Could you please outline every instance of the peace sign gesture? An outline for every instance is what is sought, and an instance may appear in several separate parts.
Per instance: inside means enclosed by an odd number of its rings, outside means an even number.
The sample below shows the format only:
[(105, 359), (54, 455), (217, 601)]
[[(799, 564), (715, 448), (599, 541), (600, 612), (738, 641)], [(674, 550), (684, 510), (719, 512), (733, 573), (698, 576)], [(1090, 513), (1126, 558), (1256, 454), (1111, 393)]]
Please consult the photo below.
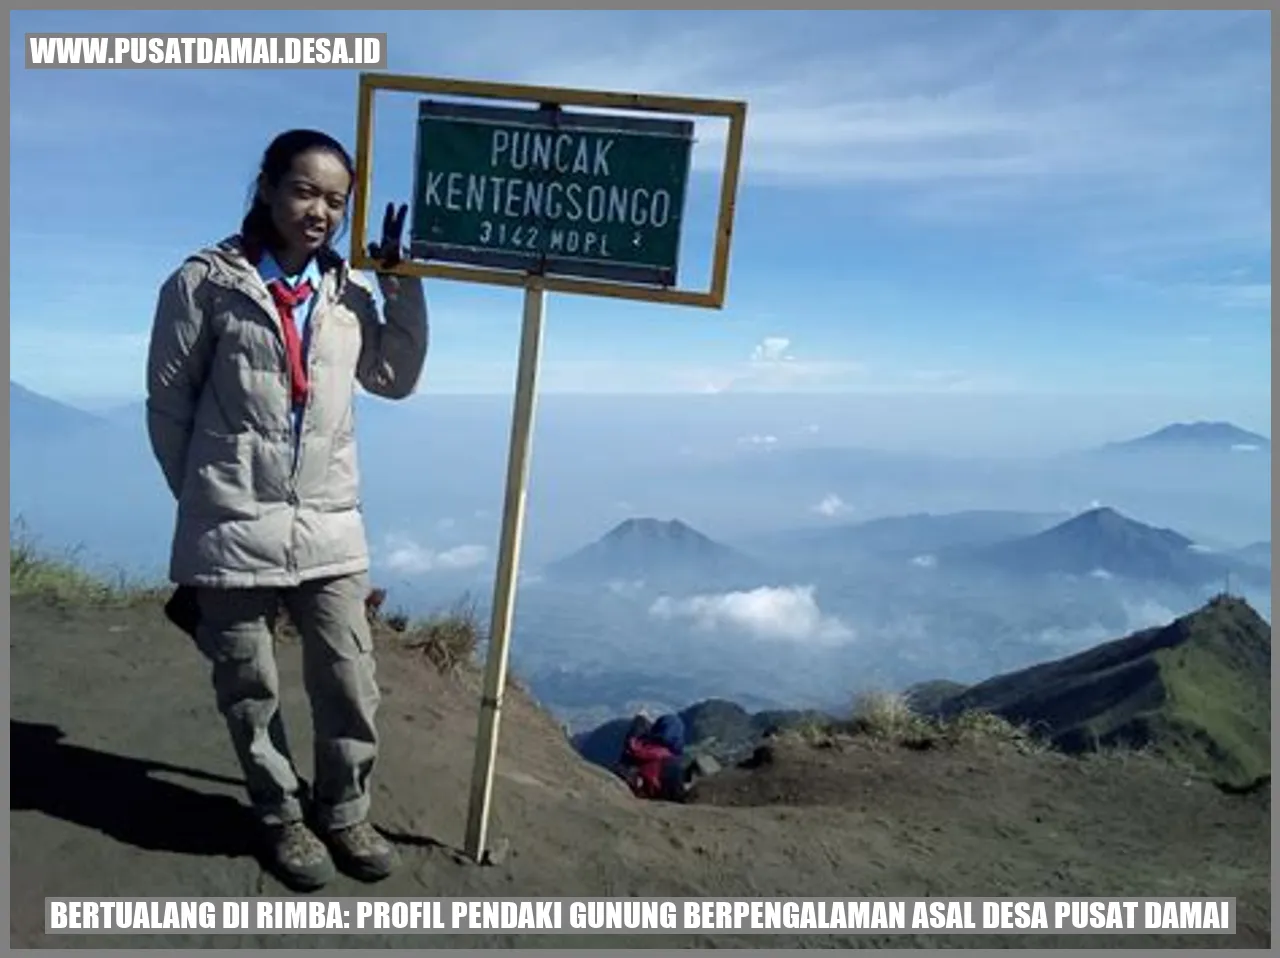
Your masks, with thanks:
[(380, 242), (369, 245), (369, 256), (379, 261), (381, 270), (390, 270), (402, 261), (404, 250), (402, 244), (403, 231), (407, 210), (407, 205), (402, 204), (397, 212), (393, 203), (387, 203)]

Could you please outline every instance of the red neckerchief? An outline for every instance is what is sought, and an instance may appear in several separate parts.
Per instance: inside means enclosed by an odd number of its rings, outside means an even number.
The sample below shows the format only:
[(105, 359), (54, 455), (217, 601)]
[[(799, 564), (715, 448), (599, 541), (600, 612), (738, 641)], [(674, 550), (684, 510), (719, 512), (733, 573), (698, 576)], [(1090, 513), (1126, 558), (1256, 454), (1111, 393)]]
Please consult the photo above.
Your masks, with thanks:
[[(309, 385), (306, 368), (302, 353), (302, 344), (294, 318), (294, 309), (316, 292), (306, 280), (292, 290), (282, 280), (276, 279), (266, 284), (279, 314), (285, 344), (287, 363), (290, 376), (290, 391), (293, 404), (298, 407), (305, 404), (309, 391)], [(241, 237), (242, 252), (256, 269), (265, 251), (262, 245), (253, 240)], [(322, 249), (317, 257), (322, 273), (333, 264), (333, 255), (326, 249)]]

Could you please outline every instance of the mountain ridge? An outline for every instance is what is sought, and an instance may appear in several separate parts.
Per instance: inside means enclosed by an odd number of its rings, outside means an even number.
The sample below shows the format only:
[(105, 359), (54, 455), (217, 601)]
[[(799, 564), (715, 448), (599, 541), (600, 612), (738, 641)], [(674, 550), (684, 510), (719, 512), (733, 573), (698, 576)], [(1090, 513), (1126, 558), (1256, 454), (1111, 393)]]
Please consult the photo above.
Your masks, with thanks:
[(765, 548), (810, 548), (832, 553), (843, 551), (885, 558), (910, 558), (960, 546), (975, 546), (999, 542), (1015, 536), (1042, 531), (1064, 518), (1062, 513), (989, 509), (970, 509), (945, 512), (926, 511), (883, 516), (866, 520), (780, 531), (752, 538), (750, 544)]
[[(926, 718), (953, 719), (965, 712), (987, 712), (1029, 729), (1064, 753), (1077, 755), (1102, 748), (1151, 749), (1175, 762), (1191, 766), (1227, 789), (1249, 788), (1270, 774), (1270, 627), (1245, 600), (1223, 594), (1165, 624), (1102, 642), (1082, 651), (967, 685), (945, 679), (916, 683), (901, 694), (911, 709)], [(776, 732), (805, 727), (840, 728), (845, 720), (813, 709), (778, 709), (752, 713), (733, 701), (709, 697), (680, 709), (691, 752), (710, 754), (724, 765), (740, 762)], [(621, 716), (573, 736), (574, 747), (587, 760), (608, 768), (616, 761), (630, 719)]]
[(69, 404), (56, 400), (30, 389), (11, 379), (10, 386), (10, 429), (11, 441), (55, 441), (87, 433), (108, 424), (106, 419)]
[(1195, 610), (1163, 626), (1141, 630), (1069, 656), (994, 677), (942, 699), (931, 710), (944, 717), (970, 710), (988, 711), (1016, 723), (1027, 723), (1065, 751), (1078, 754), (1101, 746), (1150, 747), (1195, 766), (1230, 785), (1247, 784), (1270, 772), (1270, 718), (1271, 628), (1245, 600), (1222, 594)]

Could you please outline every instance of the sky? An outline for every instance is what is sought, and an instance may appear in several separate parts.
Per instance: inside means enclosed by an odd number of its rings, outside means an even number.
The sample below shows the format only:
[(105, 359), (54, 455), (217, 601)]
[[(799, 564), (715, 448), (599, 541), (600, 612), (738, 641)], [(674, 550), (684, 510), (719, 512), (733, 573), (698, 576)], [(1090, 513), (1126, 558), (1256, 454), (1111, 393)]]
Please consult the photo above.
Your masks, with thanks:
[[(484, 12), (310, 12), (308, 30), (388, 32), (391, 72), (747, 100), (749, 113), (726, 307), (718, 311), (562, 296), (549, 297), (541, 388), (552, 393), (689, 393), (834, 392), (894, 395), (1116, 398), (1127, 403), (1161, 397), (1187, 412), (1270, 430), (1270, 12)], [(235, 231), (265, 144), (284, 128), (312, 125), (355, 146), (356, 71), (26, 71), (21, 36), (34, 31), (295, 31), (297, 13), (210, 12), (12, 13), (11, 18), (11, 378), (48, 395), (85, 405), (138, 399), (156, 289), (187, 253)], [(477, 285), (428, 281), (433, 340), (423, 393), (510, 393), (519, 338), (520, 293)], [(373, 209), (410, 198), (414, 98), (402, 94), (378, 94)], [(681, 284), (705, 284), (724, 129), (700, 120)]]

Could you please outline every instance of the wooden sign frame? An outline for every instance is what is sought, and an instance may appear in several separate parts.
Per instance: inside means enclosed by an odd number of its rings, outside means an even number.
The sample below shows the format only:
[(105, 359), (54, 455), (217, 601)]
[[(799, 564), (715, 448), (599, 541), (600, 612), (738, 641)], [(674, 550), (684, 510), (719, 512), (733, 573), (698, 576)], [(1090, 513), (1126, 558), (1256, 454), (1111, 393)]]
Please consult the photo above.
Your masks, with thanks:
[[(442, 95), (463, 98), (511, 101), (629, 111), (727, 118), (728, 124), (710, 281), (706, 289), (670, 288), (552, 275), (538, 278), (544, 291), (716, 309), (722, 308), (726, 299), (728, 270), (745, 129), (746, 102), (738, 101), (473, 81), (381, 73), (362, 73), (359, 78), (356, 149), (356, 178), (352, 211), (350, 265), (357, 270), (373, 270), (377, 263), (368, 256), (366, 244), (373, 169), (372, 144), (375, 94), (379, 91)], [(392, 271), (398, 275), (478, 283), (514, 288), (528, 287), (529, 275), (523, 271), (406, 260)]]

